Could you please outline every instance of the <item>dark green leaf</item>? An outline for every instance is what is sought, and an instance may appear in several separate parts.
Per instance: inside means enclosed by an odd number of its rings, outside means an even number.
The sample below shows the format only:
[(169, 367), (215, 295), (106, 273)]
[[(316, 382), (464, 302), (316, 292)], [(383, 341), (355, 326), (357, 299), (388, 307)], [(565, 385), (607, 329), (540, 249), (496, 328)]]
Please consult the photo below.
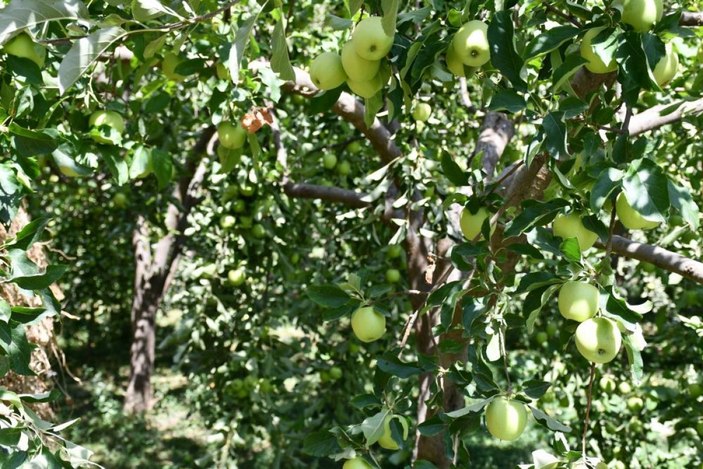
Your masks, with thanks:
[(47, 288), (57, 281), (65, 272), (68, 266), (64, 265), (58, 265), (54, 264), (47, 267), (44, 273), (30, 275), (14, 276), (10, 280), (21, 288), (28, 290), (39, 290)]
[(303, 442), (303, 452), (311, 456), (318, 457), (325, 457), (338, 452), (342, 450), (338, 443), (336, 436), (328, 431), (320, 431), (318, 432), (312, 433), (306, 436)]
[(623, 180), (623, 190), (630, 205), (644, 217), (649, 220), (662, 222), (666, 220), (666, 216), (669, 206), (668, 180), (661, 168), (651, 160), (644, 158), (631, 163)]
[(568, 40), (578, 35), (581, 31), (581, 29), (571, 26), (558, 26), (543, 32), (533, 39), (529, 44), (525, 53), (525, 58), (528, 60), (542, 54), (552, 51)]
[(524, 98), (513, 89), (499, 89), (494, 95), (488, 108), (493, 111), (506, 111), (512, 113), (520, 112), (526, 108), (526, 102)]
[(534, 201), (526, 201), (523, 205), (523, 211), (512, 220), (505, 231), (505, 238), (517, 236), (537, 226), (540, 226), (550, 222), (562, 208), (568, 206), (568, 202), (562, 199), (554, 199), (548, 202)]
[(567, 147), (567, 132), (566, 125), (564, 121), (564, 114), (561, 112), (549, 112), (543, 119), (542, 125), (545, 135), (545, 147), (551, 158), (558, 159), (563, 159), (569, 155)]
[(511, 11), (500, 11), (495, 13), (491, 22), (488, 28), (488, 38), (491, 49), (491, 62), (512, 84), (517, 90), (524, 91), (527, 89), (527, 85), (520, 76), (521, 70), (523, 66), (523, 60), (517, 53), (515, 49), (513, 34), (514, 29), (511, 17)]
[(668, 180), (668, 195), (672, 206), (680, 213), (684, 220), (688, 223), (692, 230), (696, 231), (699, 227), (699, 220), (700, 216), (699, 209), (692, 197), (690, 192), (686, 187), (675, 184), (672, 180)]
[(398, 358), (392, 355), (387, 355), (377, 360), (377, 366), (383, 371), (389, 374), (405, 379), (421, 373), (422, 369), (413, 365), (417, 364), (405, 363), (401, 362)]
[(468, 185), (468, 174), (463, 171), (454, 161), (448, 152), (443, 152), (441, 158), (441, 164), (444, 174), (451, 183), (459, 187)]
[(338, 308), (350, 302), (350, 296), (343, 290), (337, 286), (329, 284), (330, 285), (322, 285), (310, 286), (307, 291), (307, 296), (313, 301), (319, 305), (328, 308)]
[(567, 433), (571, 432), (571, 428), (559, 422), (548, 415), (536, 407), (528, 406), (532, 412), (535, 419), (542, 425), (553, 431), (558, 431), (563, 433)]

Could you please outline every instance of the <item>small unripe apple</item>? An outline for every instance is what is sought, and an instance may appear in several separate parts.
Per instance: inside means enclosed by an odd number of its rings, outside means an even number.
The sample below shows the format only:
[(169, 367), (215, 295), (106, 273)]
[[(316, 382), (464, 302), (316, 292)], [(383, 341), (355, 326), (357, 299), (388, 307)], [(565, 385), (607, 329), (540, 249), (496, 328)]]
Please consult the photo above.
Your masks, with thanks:
[(364, 459), (359, 457), (355, 458), (346, 460), (343, 465), (342, 469), (372, 469), (372, 466), (367, 463)]
[(342, 60), (339, 54), (332, 52), (324, 52), (316, 57), (310, 65), (309, 70), (311, 79), (315, 86), (322, 90), (330, 90), (341, 86), (347, 79), (347, 77), (342, 64)]
[(176, 82), (184, 80), (186, 77), (175, 72), (175, 70), (179, 64), (183, 62), (183, 59), (174, 53), (167, 53), (164, 57), (162, 63), (162, 71), (165, 76), (170, 80)]
[(21, 33), (15, 36), (4, 45), (3, 50), (9, 55), (28, 59), (36, 63), (39, 68), (43, 68), (46, 56), (46, 49), (42, 46), (35, 43), (29, 34), (25, 33)]
[(654, 24), (662, 18), (663, 12), (662, 0), (619, 0), (620, 5), (622, 5), (622, 14), (621, 18), (622, 22), (631, 25), (636, 32), (645, 32), (650, 30)]
[(628, 409), (632, 412), (638, 412), (643, 409), (644, 405), (644, 401), (639, 397), (635, 396), (629, 397), (626, 404)]
[(558, 335), (559, 331), (559, 327), (555, 323), (550, 321), (547, 325), (546, 330), (550, 337), (554, 337)]
[(347, 146), (347, 149), (350, 153), (355, 154), (361, 152), (363, 148), (361, 143), (357, 140), (356, 140), (352, 142)]
[(601, 389), (605, 392), (610, 393), (614, 392), (617, 386), (613, 378), (609, 376), (603, 376), (599, 381), (599, 385)]
[(630, 205), (624, 193), (621, 191), (616, 200), (616, 212), (619, 219), (625, 228), (632, 230), (647, 230), (655, 228), (659, 226), (660, 222), (648, 220), (646, 219)]
[(343, 372), (341, 368), (337, 366), (334, 366), (330, 368), (329, 373), (331, 379), (333, 380), (337, 380), (342, 378), (343, 374)]
[(489, 213), (485, 208), (481, 207), (476, 213), (472, 213), (468, 208), (464, 208), (461, 214), (460, 221), (460, 228), (467, 240), (472, 241), (481, 233), (482, 226), (485, 220), (489, 218)]
[(668, 83), (673, 79), (677, 72), (679, 64), (678, 56), (669, 42), (665, 46), (665, 54), (657, 63), (653, 71), (653, 75), (657, 84), (662, 86)]
[(617, 63), (613, 57), (608, 63), (605, 63), (596, 52), (593, 46), (592, 41), (599, 33), (605, 29), (604, 27), (589, 29), (581, 41), (580, 48), (581, 57), (588, 61), (585, 65), (586, 69), (593, 73), (600, 74), (608, 73), (617, 70)]
[(251, 197), (255, 194), (256, 190), (255, 186), (246, 182), (241, 185), (239, 189), (242, 196), (247, 197)]
[(236, 269), (230, 270), (228, 273), (228, 279), (229, 283), (233, 286), (241, 286), (245, 282), (246, 278), (246, 273), (244, 269), (240, 267)]
[(386, 330), (386, 317), (376, 311), (371, 307), (363, 307), (356, 310), (353, 314), (351, 320), (352, 329), (357, 338), (363, 342), (371, 342), (380, 339), (384, 334)]
[(403, 440), (407, 439), (409, 430), (407, 420), (403, 416), (397, 415), (387, 415), (384, 421), (383, 428), (384, 430), (382, 435), (378, 441), (379, 445), (383, 448), (391, 450), (396, 450), (400, 447), (392, 437), (392, 432), (390, 426), (391, 420), (397, 420), (401, 423)]
[(497, 397), (490, 402), (485, 411), (486, 426), (490, 433), (495, 437), (502, 440), (512, 441), (518, 438), (524, 431), (527, 421), (527, 411), (525, 405), (520, 401), (508, 399), (504, 397)]
[(345, 161), (340, 162), (337, 166), (337, 172), (342, 176), (348, 176), (351, 172), (351, 166), (349, 162), (345, 160)]
[(252, 226), (251, 232), (254, 237), (258, 239), (263, 239), (266, 235), (266, 231), (264, 226), (260, 224), (257, 223)]
[(113, 205), (119, 208), (124, 208), (126, 207), (128, 203), (128, 199), (126, 195), (122, 192), (118, 192), (113, 196), (112, 201)]
[(328, 153), (323, 156), (323, 167), (326, 169), (330, 170), (334, 168), (337, 164), (337, 156), (331, 153)]
[(403, 251), (403, 249), (401, 245), (395, 244), (389, 246), (387, 251), (386, 253), (387, 257), (391, 259), (400, 257)]
[(456, 77), (464, 77), (466, 73), (464, 68), (464, 64), (461, 60), (452, 43), (447, 49), (445, 60), (446, 60), (448, 70)]
[(691, 383), (688, 387), (688, 392), (691, 398), (696, 399), (703, 395), (703, 384), (699, 383)]
[(618, 386), (618, 391), (622, 394), (629, 394), (632, 390), (632, 389), (629, 383), (625, 381), (622, 381)]
[(607, 318), (600, 317), (588, 319), (580, 324), (577, 328), (575, 334), (575, 343), (578, 350), (584, 358), (592, 362), (602, 364), (612, 361), (617, 355), (620, 349), (622, 342), (622, 338), (620, 330), (615, 322)]
[(490, 46), (488, 40), (487, 33), (488, 25), (482, 21), (474, 20), (466, 23), (458, 30), (453, 39), (452, 44), (459, 59), (465, 65), (473, 67), (481, 67), (490, 60)]
[(229, 229), (235, 225), (236, 221), (235, 217), (231, 215), (226, 215), (221, 218), (220, 219), (220, 224), (221, 228), (225, 229)]
[(431, 114), (432, 110), (431, 106), (426, 103), (418, 103), (414, 108), (412, 112), (413, 118), (417, 121), (422, 122), (426, 122), (429, 118)]
[(219, 124), (217, 130), (219, 142), (224, 148), (235, 150), (243, 147), (247, 138), (247, 131), (240, 125), (236, 125), (228, 121), (224, 121)]
[(380, 66), (380, 61), (376, 60), (367, 60), (359, 56), (356, 52), (352, 42), (348, 42), (342, 47), (341, 57), (343, 68), (349, 80), (356, 81), (368, 81), (374, 78), (378, 73)]
[(396, 269), (388, 269), (385, 274), (386, 281), (389, 283), (397, 283), (401, 280), (401, 276), (400, 272)]
[(390, 52), (394, 40), (394, 36), (390, 36), (384, 31), (381, 18), (376, 16), (372, 16), (362, 20), (356, 27), (352, 36), (352, 43), (357, 54), (362, 58), (371, 61), (377, 61), (383, 58)]
[(599, 292), (596, 287), (586, 282), (580, 281), (567, 281), (560, 289), (558, 297), (558, 308), (562, 316), (569, 319), (581, 322), (593, 317), (598, 312), (599, 296)]
[(247, 207), (245, 201), (241, 199), (238, 199), (233, 202), (232, 209), (234, 212), (240, 214), (246, 212)]
[(384, 83), (379, 73), (375, 77), (367, 81), (359, 81), (347, 80), (347, 84), (352, 92), (363, 98), (369, 99), (376, 95), (383, 87)]
[(535, 338), (538, 344), (545, 344), (548, 342), (549, 336), (546, 331), (541, 331), (536, 334)]
[(581, 251), (585, 251), (593, 246), (598, 238), (597, 234), (587, 229), (583, 224), (581, 218), (582, 213), (575, 212), (568, 214), (560, 214), (554, 219), (553, 226), (553, 234), (564, 239), (572, 238), (576, 238), (579, 244)]

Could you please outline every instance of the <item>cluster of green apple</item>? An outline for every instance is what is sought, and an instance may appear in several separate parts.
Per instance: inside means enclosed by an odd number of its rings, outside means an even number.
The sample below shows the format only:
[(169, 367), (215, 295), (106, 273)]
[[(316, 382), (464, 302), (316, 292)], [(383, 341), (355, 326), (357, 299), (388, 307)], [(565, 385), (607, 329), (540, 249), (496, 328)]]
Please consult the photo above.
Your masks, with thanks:
[[(392, 432), (390, 426), (392, 420), (398, 420), (401, 426), (403, 440), (407, 439), (409, 432), (409, 426), (406, 418), (398, 414), (392, 415), (390, 414), (385, 417), (383, 424), (383, 433), (377, 441), (382, 448), (392, 450), (398, 450), (399, 446), (392, 436)], [(346, 460), (343, 466), (343, 469), (371, 469), (371, 467), (361, 456)]]
[[(621, 10), (621, 19), (622, 23), (629, 25), (636, 31), (642, 33), (649, 31), (662, 18), (663, 12), (662, 0), (617, 0), (613, 6)], [(606, 63), (597, 53), (593, 41), (606, 27), (597, 27), (587, 31), (580, 44), (580, 55), (588, 62), (584, 65), (591, 73), (602, 74), (616, 71), (618, 66), (614, 56)], [(676, 75), (679, 63), (678, 56), (669, 43), (666, 43), (664, 56), (658, 61), (653, 70), (653, 75), (657, 84), (662, 86), (670, 82)]]
[(333, 153), (326, 153), (323, 157), (322, 161), (323, 163), (323, 167), (328, 170), (333, 170), (336, 168), (337, 173), (341, 176), (348, 176), (351, 172), (351, 165), (348, 160), (338, 161), (337, 156)]
[(341, 54), (333, 52), (325, 52), (317, 56), (310, 65), (309, 70), (311, 79), (315, 86), (322, 90), (329, 90), (337, 88), (346, 82), (351, 91), (363, 98), (371, 98), (381, 90), (388, 80), (389, 74), (381, 66), (382, 59), (389, 53), (393, 45), (394, 37), (386, 34), (380, 17), (372, 16), (364, 19), (357, 24), (350, 41), (343, 46)]
[(466, 67), (470, 67), (469, 72), (484, 65), (490, 61), (490, 46), (487, 34), (488, 28), (487, 24), (479, 20), (473, 20), (463, 24), (454, 36), (446, 52), (446, 58), (447, 67), (451, 73), (458, 77), (468, 76)]
[(31, 36), (25, 32), (21, 32), (15, 36), (4, 45), (3, 49), (5, 53), (16, 57), (28, 59), (35, 63), (40, 68), (44, 67), (46, 56), (46, 51), (45, 47), (34, 42)]

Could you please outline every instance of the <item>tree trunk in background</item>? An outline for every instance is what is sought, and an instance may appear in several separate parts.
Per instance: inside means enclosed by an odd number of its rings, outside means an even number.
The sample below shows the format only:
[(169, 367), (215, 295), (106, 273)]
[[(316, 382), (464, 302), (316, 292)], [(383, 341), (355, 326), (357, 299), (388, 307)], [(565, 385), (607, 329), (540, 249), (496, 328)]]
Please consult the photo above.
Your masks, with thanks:
[(192, 209), (200, 201), (197, 197), (206, 172), (206, 165), (202, 159), (215, 132), (213, 127), (204, 130), (194, 148), (181, 177), (172, 194), (177, 203), (170, 203), (165, 219), (165, 234), (152, 249), (147, 221), (141, 214), (137, 221), (132, 240), (135, 256), (135, 277), (133, 299), (131, 311), (132, 341), (130, 352), (130, 374), (125, 396), (124, 409), (125, 413), (143, 413), (153, 407), (153, 391), (151, 383), (155, 360), (156, 318), (159, 307), (177, 267), (180, 253), (185, 239), (183, 234), (187, 225), (187, 219)]

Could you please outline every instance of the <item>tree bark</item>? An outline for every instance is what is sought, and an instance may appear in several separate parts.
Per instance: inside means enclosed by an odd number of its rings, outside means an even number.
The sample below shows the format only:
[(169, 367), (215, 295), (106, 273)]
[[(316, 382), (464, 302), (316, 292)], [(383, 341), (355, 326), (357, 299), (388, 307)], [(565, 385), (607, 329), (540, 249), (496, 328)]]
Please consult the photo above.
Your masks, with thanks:
[(189, 213), (198, 202), (198, 196), (206, 171), (205, 162), (201, 161), (210, 141), (214, 135), (214, 128), (210, 127), (204, 130), (194, 148), (183, 174), (173, 192), (174, 202), (170, 203), (165, 220), (166, 234), (156, 244), (152, 253), (147, 222), (143, 215), (139, 215), (133, 236), (133, 244), (136, 265), (133, 300), (131, 312), (132, 332), (132, 342), (130, 350), (130, 374), (125, 396), (124, 409), (125, 413), (142, 413), (151, 409), (153, 405), (153, 391), (151, 383), (155, 358), (156, 317), (159, 307), (177, 267), (180, 254), (185, 239), (183, 234), (186, 227)]

